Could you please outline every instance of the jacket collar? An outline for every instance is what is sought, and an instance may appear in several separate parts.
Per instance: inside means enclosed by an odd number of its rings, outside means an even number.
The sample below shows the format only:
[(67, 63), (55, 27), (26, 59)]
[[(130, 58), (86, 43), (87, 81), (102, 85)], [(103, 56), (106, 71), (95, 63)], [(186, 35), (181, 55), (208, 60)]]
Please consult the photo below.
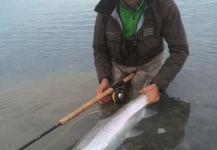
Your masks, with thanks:
[(100, 0), (100, 1), (96, 6), (94, 10), (95, 11), (99, 13), (103, 13), (108, 14), (110, 15), (114, 10), (116, 7), (118, 3), (118, 0)]
[[(103, 13), (111, 15), (114, 10), (116, 7), (119, 1), (120, 0), (100, 0), (100, 1), (96, 6), (94, 10), (95, 11), (99, 13)], [(155, 0), (145, 0), (147, 5), (147, 9)]]

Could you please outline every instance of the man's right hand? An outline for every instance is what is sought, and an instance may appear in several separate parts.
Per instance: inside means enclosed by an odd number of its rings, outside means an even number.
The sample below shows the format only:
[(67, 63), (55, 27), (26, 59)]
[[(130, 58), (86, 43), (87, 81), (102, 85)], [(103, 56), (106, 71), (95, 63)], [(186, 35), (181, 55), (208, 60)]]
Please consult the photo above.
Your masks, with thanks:
[[(96, 95), (98, 95), (102, 93), (108, 89), (109, 88), (110, 88), (109, 80), (107, 78), (103, 78), (101, 81), (101, 83), (100, 83), (96, 92)], [(98, 103), (103, 104), (105, 102), (107, 102), (111, 100), (111, 98), (109, 94), (108, 96), (106, 96), (99, 101)]]

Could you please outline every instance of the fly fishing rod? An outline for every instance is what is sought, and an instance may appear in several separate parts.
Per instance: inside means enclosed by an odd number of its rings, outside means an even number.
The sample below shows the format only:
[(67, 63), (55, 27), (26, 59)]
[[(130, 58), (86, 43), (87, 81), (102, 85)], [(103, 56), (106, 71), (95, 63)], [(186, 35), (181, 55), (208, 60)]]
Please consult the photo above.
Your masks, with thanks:
[[(63, 125), (81, 113), (99, 101), (104, 97), (108, 95), (113, 93), (115, 90), (119, 89), (120, 86), (132, 79), (135, 76), (136, 72), (135, 70), (134, 72), (133, 72), (124, 78), (116, 84), (97, 96), (86, 103), (68, 115), (60, 120), (59, 120), (58, 124), (57, 124), (46, 131), (40, 135), (36, 137), (32, 140), (30, 141), (26, 144), (19, 148), (18, 150), (22, 150), (29, 146), (40, 139), (44, 136), (46, 135), (58, 127)], [(123, 93), (121, 91), (118, 95), (121, 99), (124, 97), (119, 95)], [(121, 90), (117, 90), (119, 91)], [(117, 102), (116, 100), (115, 102)]]

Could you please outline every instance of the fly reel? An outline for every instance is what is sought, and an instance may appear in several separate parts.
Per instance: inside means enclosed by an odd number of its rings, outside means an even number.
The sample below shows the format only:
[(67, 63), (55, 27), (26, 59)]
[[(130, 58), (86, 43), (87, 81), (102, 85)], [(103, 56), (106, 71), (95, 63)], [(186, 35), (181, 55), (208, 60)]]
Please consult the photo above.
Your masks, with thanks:
[(116, 88), (112, 94), (112, 100), (116, 103), (120, 104), (121, 103), (125, 100), (125, 93), (123, 89), (121, 88), (117, 88), (117, 90)]

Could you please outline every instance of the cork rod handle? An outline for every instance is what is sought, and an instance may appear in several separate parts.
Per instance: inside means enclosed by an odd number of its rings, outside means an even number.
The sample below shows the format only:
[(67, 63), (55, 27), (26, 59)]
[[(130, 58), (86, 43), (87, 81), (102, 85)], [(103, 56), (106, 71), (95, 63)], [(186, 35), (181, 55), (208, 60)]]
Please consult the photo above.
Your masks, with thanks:
[[(112, 93), (115, 90), (112, 88), (108, 88), (106, 91), (92, 99), (77, 109), (65, 117), (60, 120), (59, 121), (60, 124), (63, 125), (68, 122), (68, 121), (72, 119), (87, 109), (99, 101), (104, 97)], [(135, 73), (136, 72), (133, 72), (123, 79), (124, 84), (125, 83), (132, 79), (134, 77)]]

